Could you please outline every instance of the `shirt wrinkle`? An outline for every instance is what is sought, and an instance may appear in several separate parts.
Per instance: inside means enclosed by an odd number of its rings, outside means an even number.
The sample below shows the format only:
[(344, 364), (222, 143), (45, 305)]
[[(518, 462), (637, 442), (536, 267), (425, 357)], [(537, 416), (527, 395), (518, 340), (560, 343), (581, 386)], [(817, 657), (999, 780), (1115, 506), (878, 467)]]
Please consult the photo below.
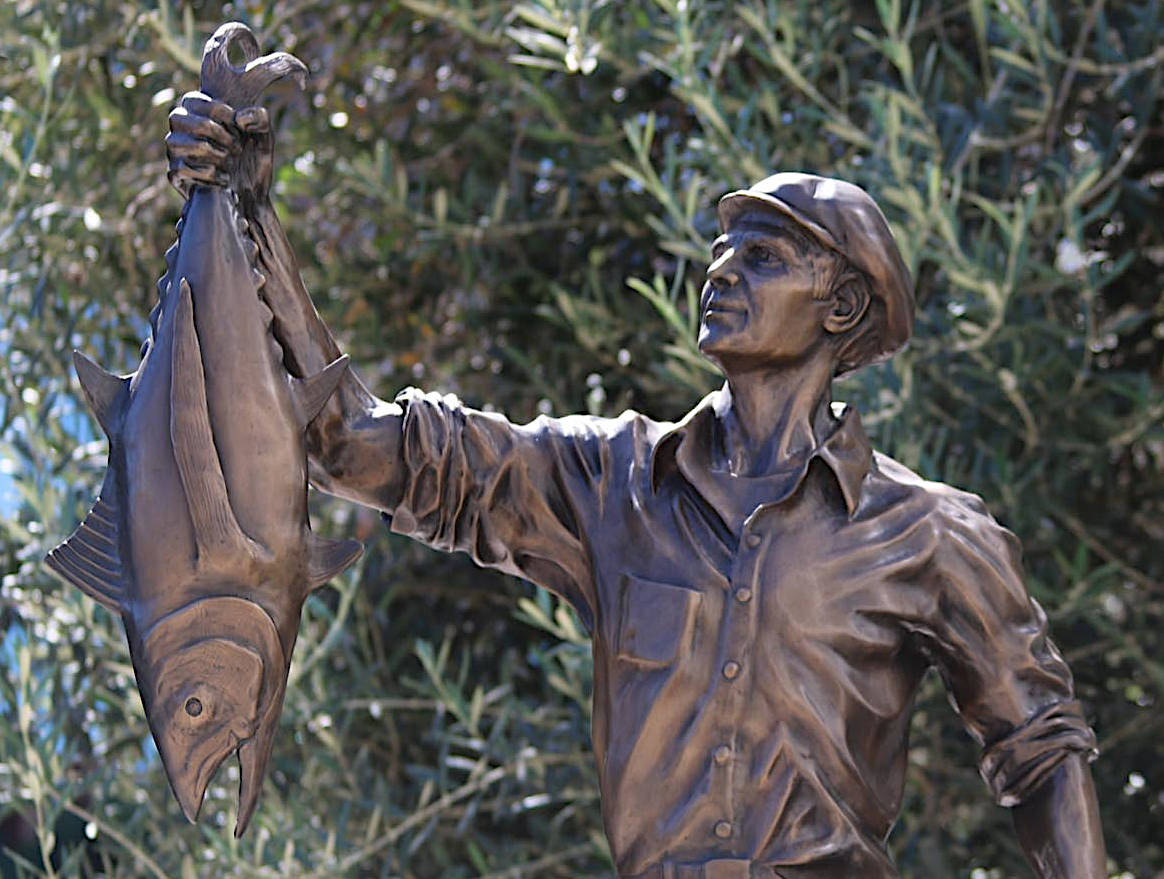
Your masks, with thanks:
[(727, 484), (712, 472), (710, 436), (721, 391), (709, 395), (676, 425), (629, 413), (617, 418), (541, 418), (525, 428), (466, 408), (454, 399), (408, 390), (398, 398), (404, 410), (402, 499), (390, 519), (392, 529), (443, 549), (464, 550), (480, 564), (532, 580), (574, 606), (592, 636), (595, 669), (592, 726), (604, 819), (619, 876), (636, 877), (662, 865), (736, 859), (802, 879), (892, 879), (897, 875), (884, 843), (902, 804), (910, 714), (918, 685), (929, 665), (936, 665), (967, 728), (984, 746), (980, 772), (998, 802), (1012, 806), (1031, 794), (1071, 752), (1094, 753), (1095, 739), (1074, 699), (1070, 672), (1046, 635), (1046, 618), (1023, 585), (1017, 543), (974, 496), (928, 481), (872, 450), (855, 409), (846, 408), (800, 471)]

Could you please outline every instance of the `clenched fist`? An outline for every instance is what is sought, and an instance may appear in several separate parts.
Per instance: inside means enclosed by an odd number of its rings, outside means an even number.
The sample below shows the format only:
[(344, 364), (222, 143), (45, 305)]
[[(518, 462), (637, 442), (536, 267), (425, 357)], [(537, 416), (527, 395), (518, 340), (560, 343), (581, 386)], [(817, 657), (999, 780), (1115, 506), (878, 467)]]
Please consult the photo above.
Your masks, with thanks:
[(265, 198), (269, 190), (273, 164), (273, 142), (267, 110), (255, 105), (238, 110), (201, 92), (186, 93), (169, 117), (170, 131), (166, 138), (170, 182), (187, 198), (194, 185), (231, 187), (242, 198), (257, 200)]

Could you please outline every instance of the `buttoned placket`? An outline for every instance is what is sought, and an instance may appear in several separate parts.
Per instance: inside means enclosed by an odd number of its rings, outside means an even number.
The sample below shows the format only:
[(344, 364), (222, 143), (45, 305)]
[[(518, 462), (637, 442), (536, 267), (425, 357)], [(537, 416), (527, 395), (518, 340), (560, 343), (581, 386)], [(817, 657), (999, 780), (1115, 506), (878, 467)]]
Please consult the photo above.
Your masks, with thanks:
[[(673, 460), (697, 503), (710, 506), (709, 526), (716, 533), (716, 522), (726, 526), (719, 534), (730, 556), (724, 570), (717, 565), (722, 593), (718, 623), (719, 640), (713, 666), (709, 710), (714, 712), (716, 734), (705, 755), (709, 783), (707, 801), (717, 806), (704, 827), (710, 843), (723, 853), (738, 851), (749, 842), (742, 839), (745, 803), (750, 799), (748, 767), (754, 755), (748, 752), (756, 745), (743, 736), (750, 697), (754, 695), (760, 650), (758, 646), (759, 613), (767, 592), (780, 584), (762, 582), (763, 561), (782, 526), (788, 503), (806, 477), (814, 453), (799, 474), (779, 473), (780, 479), (746, 478), (742, 495), (709, 477), (708, 418), (712, 417), (710, 409), (703, 409), (704, 419), (693, 418), (676, 432)], [(747, 496), (757, 503), (733, 535), (727, 523), (739, 521), (739, 502)], [(835, 454), (824, 461), (842, 478)], [(767, 495), (760, 504), (756, 494)], [(660, 443), (659, 450), (672, 448)]]
[(739, 832), (738, 789), (747, 774), (738, 770), (747, 756), (741, 752), (746, 745), (739, 736), (753, 681), (756, 651), (758, 599), (757, 577), (765, 544), (763, 524), (768, 504), (753, 511), (744, 522), (740, 534), (724, 601), (719, 680), (724, 708), (720, 742), (712, 751), (713, 772), (719, 773), (717, 788), (722, 792), (722, 815), (710, 829), (716, 838), (727, 842)]

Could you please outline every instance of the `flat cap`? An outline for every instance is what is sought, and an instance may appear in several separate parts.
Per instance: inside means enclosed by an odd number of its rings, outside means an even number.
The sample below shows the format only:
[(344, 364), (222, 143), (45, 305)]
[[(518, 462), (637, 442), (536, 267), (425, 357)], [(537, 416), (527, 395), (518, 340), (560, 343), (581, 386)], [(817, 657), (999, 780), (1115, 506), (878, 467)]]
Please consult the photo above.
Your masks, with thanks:
[(852, 369), (886, 359), (900, 349), (910, 337), (913, 327), (914, 299), (912, 281), (884, 215), (870, 196), (861, 188), (848, 182), (804, 173), (786, 172), (773, 175), (744, 190), (735, 191), (723, 196), (718, 205), (719, 219), (724, 230), (742, 213), (762, 206), (782, 213), (793, 220), (817, 241), (840, 254), (869, 277), (873, 294), (884, 303), (885, 321), (878, 340), (861, 363), (850, 365)]

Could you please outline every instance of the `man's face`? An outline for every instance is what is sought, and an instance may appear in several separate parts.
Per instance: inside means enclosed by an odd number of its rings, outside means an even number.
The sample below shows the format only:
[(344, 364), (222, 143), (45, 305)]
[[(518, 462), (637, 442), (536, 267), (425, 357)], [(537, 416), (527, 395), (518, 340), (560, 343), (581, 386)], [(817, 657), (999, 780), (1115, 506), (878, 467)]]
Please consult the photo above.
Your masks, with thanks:
[(809, 243), (805, 234), (798, 232), (794, 223), (772, 210), (761, 207), (740, 214), (712, 244), (712, 258), (702, 296), (698, 347), (704, 355), (720, 364), (726, 371), (792, 364), (804, 360), (822, 344), (827, 334), (822, 325), (831, 303), (813, 298), (818, 282), (820, 258), (815, 244)]

